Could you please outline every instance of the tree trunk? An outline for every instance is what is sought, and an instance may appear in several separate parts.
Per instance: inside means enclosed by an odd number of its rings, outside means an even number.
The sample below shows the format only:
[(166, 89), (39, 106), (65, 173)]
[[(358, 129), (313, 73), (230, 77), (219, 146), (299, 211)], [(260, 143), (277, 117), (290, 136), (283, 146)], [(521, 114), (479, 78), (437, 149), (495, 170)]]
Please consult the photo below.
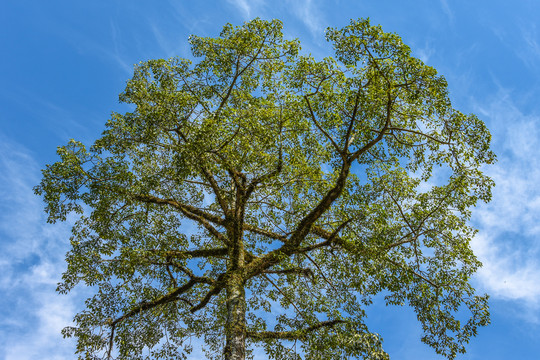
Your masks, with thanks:
[(227, 312), (226, 327), (225, 331), (226, 335), (226, 342), (224, 350), (224, 360), (245, 360), (245, 348), (246, 326), (245, 315), (246, 309), (244, 283), (241, 276), (235, 273), (229, 280), (227, 286), (227, 303), (226, 301)]

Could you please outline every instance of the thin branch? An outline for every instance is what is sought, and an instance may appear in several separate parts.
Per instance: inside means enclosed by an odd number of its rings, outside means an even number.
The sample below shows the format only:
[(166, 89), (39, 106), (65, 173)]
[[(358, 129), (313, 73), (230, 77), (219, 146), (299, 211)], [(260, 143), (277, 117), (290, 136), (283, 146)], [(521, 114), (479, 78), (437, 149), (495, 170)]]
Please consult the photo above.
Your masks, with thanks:
[(262, 274), (263, 277), (272, 284), (281, 295), (285, 297), (288, 301), (296, 310), (299, 315), (307, 322), (308, 317), (304, 314), (288, 296), (265, 274)]
[(433, 286), (434, 288), (439, 289), (440, 285), (435, 284), (433, 281), (421, 274), (413, 270), (409, 267), (408, 266), (404, 266), (398, 263), (387, 257), (383, 258), (395, 266), (407, 271), (425, 281), (429, 284)]
[(211, 184), (198, 181), (184, 179), (180, 181), (184, 182), (199, 185), (204, 186), (210, 188), (211, 188)]
[(313, 281), (314, 281), (314, 275), (313, 271), (309, 268), (292, 268), (290, 269), (270, 270), (265, 270), (264, 269), (263, 274), (296, 274), (308, 277)]
[(230, 138), (224, 141), (223, 142), (220, 146), (216, 147), (218, 148), (211, 151), (213, 152), (219, 152), (228, 144), (237, 136), (241, 128), (242, 127), (238, 126), (235, 131)]
[(246, 180), (245, 179), (245, 175), (233, 167), (223, 153), (214, 150), (210, 150), (207, 152), (218, 158), (221, 163), (226, 169), (234, 183), (237, 187), (241, 187), (241, 183), (240, 179)]
[(325, 282), (334, 290), (336, 295), (340, 294), (333, 284), (329, 281), (320, 267), (307, 253), (302, 254), (312, 263), (313, 263), (318, 270), (319, 270), (320, 274)]
[(198, 258), (217, 257), (227, 255), (227, 248), (223, 247), (223, 248), (202, 249), (188, 250), (156, 250), (158, 249), (143, 250), (146, 252), (154, 253), (165, 257), (178, 258), (182, 259), (187, 258)]
[[(408, 233), (401, 237), (400, 239), (393, 243), (386, 246), (385, 249), (388, 250), (399, 246), (405, 244), (410, 243), (416, 240), (417, 238), (417, 236), (411, 237), (409, 236), (414, 233), (412, 232), (408, 232)], [(418, 235), (418, 236), (422, 234), (422, 233)]]
[(229, 98), (232, 93), (232, 91), (235, 86), (238, 79), (254, 62), (260, 54), (263, 48), (266, 41), (268, 35), (266, 34), (262, 40), (261, 44), (257, 52), (249, 62), (244, 66), (242, 70), (239, 71), (240, 61), (240, 57), (237, 58), (235, 72), (231, 83), (226, 93), (218, 107), (214, 113), (214, 119), (216, 119), (225, 105)]
[(201, 170), (203, 174), (207, 179), (210, 183), (210, 185), (218, 202), (224, 213), (226, 216), (229, 212), (229, 208), (226, 201), (223, 199), (220, 187), (219, 186), (213, 175), (209, 170), (202, 166), (201, 165)]
[(388, 93), (388, 99), (386, 113), (386, 118), (385, 123), (383, 127), (379, 132), (378, 136), (373, 139), (361, 148), (356, 151), (350, 158), (351, 162), (357, 159), (361, 155), (367, 151), (376, 144), (383, 138), (391, 123), (391, 119), (392, 105), (393, 103), (390, 97), (390, 93)]
[(348, 321), (342, 320), (330, 320), (326, 321), (323, 321), (309, 327), (302, 329), (290, 331), (267, 331), (257, 332), (247, 331), (246, 336), (256, 341), (259, 341), (269, 339), (292, 340), (300, 340), (304, 339), (309, 333), (322, 328), (331, 328), (338, 324), (345, 323)]
[(398, 209), (400, 214), (401, 214), (402, 219), (403, 219), (411, 231), (412, 232), (416, 235), (414, 236), (417, 237), (416, 233), (416, 229), (412, 227), (412, 226), (408, 220), (401, 206), (397, 200), (394, 197), (390, 191), (389, 190), (388, 194)]
[(351, 142), (352, 144), (351, 136), (355, 121), (359, 104), (360, 96), (361, 91), (362, 87), (359, 87), (355, 98), (355, 103), (351, 117), (351, 119), (344, 139), (345, 143), (343, 148), (345, 152), (347, 151), (349, 146)]
[(383, 59), (385, 58), (375, 58), (371, 52), (368, 48), (367, 45), (364, 45), (364, 47), (367, 53), (371, 59), (373, 64), (374, 64), (379, 73), (386, 81), (388, 86), (391, 87), (391, 82), (388, 78), (385, 73), (384, 74), (377, 61), (378, 60)]
[[(269, 202), (262, 200), (258, 199), (260, 200), (249, 201), (245, 203), (248, 204), (257, 205), (259, 206), (264, 205), (268, 208), (274, 208), (278, 210), (286, 213), (290, 215), (295, 215), (296, 213), (285, 208)], [(272, 194), (268, 194), (265, 198), (272, 196), (270, 195)]]
[(243, 229), (253, 233), (265, 236), (282, 242), (286, 242), (288, 239), (287, 237), (273, 232), (268, 230), (262, 229), (249, 224), (243, 224)]
[(336, 151), (343, 157), (344, 157), (344, 153), (340, 148), (333, 138), (322, 127), (317, 120), (308, 97), (308, 95), (304, 95), (304, 98), (306, 102), (313, 122), (316, 126), (323, 134), (332, 144)]
[(451, 145), (453, 144), (449, 141), (443, 141), (423, 132), (410, 129), (401, 128), (397, 127), (388, 127), (387, 130), (390, 131), (398, 131), (411, 133), (425, 137), (438, 143), (444, 145)]
[(170, 265), (167, 264), (166, 269), (169, 276), (171, 280), (172, 285), (176, 288), (177, 286), (176, 278), (173, 275), (170, 269)]
[(169, 263), (176, 268), (183, 272), (190, 277), (190, 279), (196, 280), (196, 281), (200, 283), (204, 283), (209, 285), (213, 285), (217, 282), (213, 279), (208, 277), (202, 276), (197, 276), (189, 269), (179, 264), (173, 262)]
[(258, 177), (253, 179), (250, 183), (246, 191), (246, 198), (248, 198), (255, 189), (257, 185), (275, 176), (279, 175), (279, 173), (281, 173), (283, 165), (282, 152), (282, 147), (280, 143), (280, 146), (278, 158), (278, 163), (275, 170), (271, 172), (262, 175)]

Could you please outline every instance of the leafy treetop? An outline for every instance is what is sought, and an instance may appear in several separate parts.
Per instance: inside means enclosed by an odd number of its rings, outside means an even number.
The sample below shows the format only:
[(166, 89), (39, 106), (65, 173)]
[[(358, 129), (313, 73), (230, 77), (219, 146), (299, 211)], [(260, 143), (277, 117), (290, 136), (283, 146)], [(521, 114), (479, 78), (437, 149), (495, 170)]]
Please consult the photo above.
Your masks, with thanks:
[(492, 182), (480, 169), (494, 161), (488, 129), (475, 115), (465, 115), (452, 107), (445, 79), (415, 57), (399, 37), (360, 19), (341, 29), (328, 29), (326, 36), (336, 55), (320, 60), (299, 53), (299, 41), (283, 39), (281, 22), (256, 19), (238, 27), (226, 25), (218, 38), (189, 37), (196, 63), (180, 58), (152, 60), (138, 64), (119, 100), (134, 105), (133, 112), (112, 115), (102, 136), (89, 148), (74, 140), (57, 150), (61, 160), (47, 167), (35, 191), (44, 198), (50, 222), (64, 221), (70, 212), (80, 214), (73, 230), (66, 271), (57, 290), (65, 294), (81, 282), (96, 289), (75, 319), (76, 325), (64, 328), (64, 336), (76, 336), (80, 359), (116, 356), (133, 359), (186, 357), (193, 337), (205, 342), (207, 356), (240, 359), (252, 356), (254, 347), (262, 348), (272, 359), (341, 359), (348, 356), (375, 359), (387, 359), (380, 336), (367, 329), (364, 310), (380, 292), (388, 305), (411, 305), (424, 329), (423, 341), (450, 359), (465, 351), (464, 346), (489, 319), (486, 296), (478, 296), (468, 281), (480, 264), (468, 245), (475, 232), (467, 223), (471, 209), (479, 200), (490, 201)]

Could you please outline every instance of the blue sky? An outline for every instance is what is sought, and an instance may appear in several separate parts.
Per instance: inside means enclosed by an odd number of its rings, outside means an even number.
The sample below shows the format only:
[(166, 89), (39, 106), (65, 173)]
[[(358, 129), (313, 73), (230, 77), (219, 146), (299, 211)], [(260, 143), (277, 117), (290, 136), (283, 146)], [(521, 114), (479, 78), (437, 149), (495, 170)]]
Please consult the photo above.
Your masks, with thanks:
[[(2, 3), (0, 14), (0, 239), (0, 358), (8, 360), (45, 359), (73, 359), (73, 341), (61, 339), (60, 329), (69, 324), (74, 313), (81, 308), (87, 289), (80, 289), (68, 296), (57, 295), (54, 290), (65, 266), (63, 260), (69, 241), (70, 223), (46, 225), (41, 200), (33, 195), (31, 188), (39, 182), (41, 168), (55, 160), (55, 149), (71, 138), (90, 143), (99, 136), (111, 112), (126, 110), (117, 99), (132, 71), (133, 65), (142, 60), (175, 56), (190, 57), (187, 37), (191, 34), (216, 37), (224, 23), (239, 24), (254, 17), (282, 19), (286, 36), (300, 38), (305, 51), (317, 57), (331, 55), (324, 39), (324, 28), (345, 26), (350, 18), (369, 17), (386, 31), (398, 32), (416, 55), (447, 78), (454, 106), (466, 113), (475, 113), (487, 123), (493, 134), (493, 145), (499, 159), (497, 164), (486, 170), (496, 181), (493, 201), (476, 209), (472, 222), (480, 230), (472, 245), (484, 265), (473, 281), (479, 291), (491, 294), (492, 324), (481, 330), (461, 359), (537, 359), (540, 350), (540, 117), (540, 2), (533, 0), (504, 1), (500, 0), (421, 0), (413, 1), (391, 0), (370, 1), (364, 0), (238, 0), (218, 1), (158, 0), (154, 1), (122, 0), (69, 1), (9, 0)], [(382, 334), (385, 346), (393, 359), (438, 359), (435, 353), (420, 342), (420, 329), (413, 313), (405, 308), (387, 308), (376, 304), (369, 312), (372, 329)]]

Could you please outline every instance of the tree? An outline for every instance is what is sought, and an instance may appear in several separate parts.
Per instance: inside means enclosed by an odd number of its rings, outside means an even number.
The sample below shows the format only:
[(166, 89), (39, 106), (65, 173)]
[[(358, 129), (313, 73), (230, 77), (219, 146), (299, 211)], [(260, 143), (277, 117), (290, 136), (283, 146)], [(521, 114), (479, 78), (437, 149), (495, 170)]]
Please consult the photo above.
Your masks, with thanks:
[(190, 353), (192, 336), (205, 342), (207, 357), (241, 360), (252, 355), (254, 345), (275, 359), (341, 359), (346, 357), (386, 359), (379, 334), (371, 333), (365, 323), (365, 308), (375, 299), (391, 305), (411, 305), (424, 329), (423, 341), (450, 359), (465, 351), (464, 346), (489, 319), (486, 295), (478, 296), (468, 281), (480, 264), (468, 245), (475, 232), (468, 224), (471, 209), (479, 200), (490, 201), (492, 182), (480, 169), (494, 161), (489, 131), (475, 115), (465, 115), (452, 107), (445, 79), (415, 57), (399, 37), (360, 19), (341, 29), (328, 29), (326, 36), (336, 55), (319, 61), (299, 53), (299, 41), (283, 39), (281, 22), (256, 19), (237, 28), (227, 24), (218, 38), (189, 37), (196, 63), (179, 58), (152, 60), (138, 64), (119, 100), (133, 106), (133, 112), (112, 115), (102, 136), (89, 148), (73, 140), (57, 150), (61, 160), (46, 167), (36, 193), (44, 197), (49, 222), (64, 221), (69, 213), (78, 213), (59, 293), (67, 293), (80, 282), (95, 289), (95, 295), (87, 300), (86, 309), (75, 316), (76, 326), (64, 328), (63, 335), (76, 337), (79, 358), (184, 358)]

